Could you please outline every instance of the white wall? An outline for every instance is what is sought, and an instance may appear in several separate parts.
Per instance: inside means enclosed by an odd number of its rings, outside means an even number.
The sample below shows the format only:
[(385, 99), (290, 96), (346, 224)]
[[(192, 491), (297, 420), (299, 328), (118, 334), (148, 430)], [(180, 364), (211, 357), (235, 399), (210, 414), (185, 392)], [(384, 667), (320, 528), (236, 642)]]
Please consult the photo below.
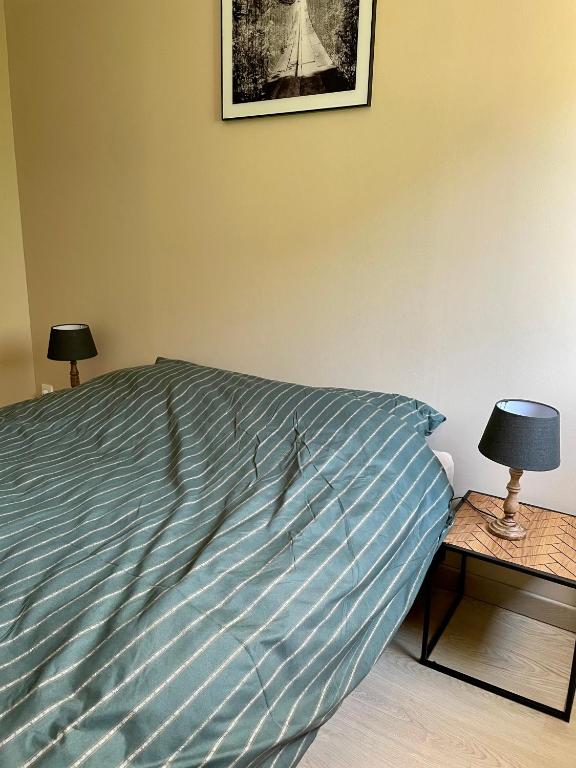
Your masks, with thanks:
[(9, 83), (4, 6), (0, 1), (0, 406), (31, 397), (34, 393), (34, 381), (30, 323), (18, 194)]
[(524, 499), (575, 513), (576, 421), (574, 331), (576, 327), (576, 3), (572, 0), (390, 0), (379, 2), (373, 108), (222, 124), (219, 119), (219, 0), (6, 0), (13, 103), (37, 380), (66, 384), (66, 366), (45, 360), (48, 331), (53, 322), (90, 322), (102, 354), (80, 366), (85, 376), (167, 355), (313, 384), (345, 385), (411, 393), (436, 405), (450, 417), (434, 442), (455, 454), (459, 494), (469, 487), (503, 493), (507, 471), (482, 458), (475, 448), (496, 399), (503, 397), (534, 398), (560, 407), (563, 419), (563, 467), (554, 473), (526, 475)]

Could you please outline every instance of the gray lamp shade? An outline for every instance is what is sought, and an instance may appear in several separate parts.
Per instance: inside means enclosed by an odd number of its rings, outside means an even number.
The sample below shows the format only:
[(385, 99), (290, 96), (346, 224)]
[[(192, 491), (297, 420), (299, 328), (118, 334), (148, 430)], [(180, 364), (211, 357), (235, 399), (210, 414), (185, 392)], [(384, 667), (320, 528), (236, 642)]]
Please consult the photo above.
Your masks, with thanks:
[(533, 471), (545, 471), (557, 468), (560, 464), (560, 415), (557, 409), (545, 404), (523, 400), (503, 400), (496, 403), (479, 445), (480, 452), (489, 459), (510, 468)]
[(77, 361), (97, 356), (97, 350), (88, 325), (84, 324), (65, 324), (51, 327), (47, 358), (52, 360), (69, 361)]

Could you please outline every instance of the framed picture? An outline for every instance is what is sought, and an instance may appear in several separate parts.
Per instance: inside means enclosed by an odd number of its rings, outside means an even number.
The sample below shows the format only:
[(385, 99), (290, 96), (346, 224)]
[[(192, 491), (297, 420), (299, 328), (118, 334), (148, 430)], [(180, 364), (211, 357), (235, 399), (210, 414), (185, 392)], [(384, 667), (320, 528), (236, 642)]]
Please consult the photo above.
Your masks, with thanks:
[(376, 0), (222, 0), (222, 118), (231, 119), (370, 105), (371, 95)]

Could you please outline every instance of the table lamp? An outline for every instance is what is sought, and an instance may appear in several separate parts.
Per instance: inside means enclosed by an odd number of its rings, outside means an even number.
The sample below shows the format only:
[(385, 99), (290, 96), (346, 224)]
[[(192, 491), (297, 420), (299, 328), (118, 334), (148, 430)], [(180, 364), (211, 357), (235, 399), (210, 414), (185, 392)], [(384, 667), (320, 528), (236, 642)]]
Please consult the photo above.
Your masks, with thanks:
[(481, 453), (486, 457), (509, 468), (511, 480), (507, 486), (508, 495), (503, 505), (504, 517), (494, 519), (488, 525), (489, 532), (503, 539), (514, 540), (524, 539), (526, 531), (515, 519), (519, 508), (518, 495), (520, 491), (520, 479), (525, 471), (547, 471), (557, 468), (560, 464), (560, 414), (554, 407), (540, 403), (526, 400), (508, 399), (496, 403), (478, 447)]
[(64, 324), (51, 327), (47, 358), (53, 360), (70, 361), (70, 387), (77, 387), (80, 383), (77, 361), (97, 356), (97, 350), (88, 325), (84, 324)]

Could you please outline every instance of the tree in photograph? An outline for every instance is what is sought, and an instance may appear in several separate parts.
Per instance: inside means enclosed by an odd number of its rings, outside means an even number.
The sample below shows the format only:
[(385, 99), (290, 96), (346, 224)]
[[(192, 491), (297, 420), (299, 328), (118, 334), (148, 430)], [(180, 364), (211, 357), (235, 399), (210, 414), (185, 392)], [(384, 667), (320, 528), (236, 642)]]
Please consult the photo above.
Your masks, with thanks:
[(279, 58), (286, 43), (288, 31), (288, 21), (292, 13), (292, 7), (277, 0), (233, 0), (233, 79), (234, 101), (238, 103), (255, 101), (265, 98), (265, 90), (271, 69)]
[(269, 5), (270, 0), (233, 0), (233, 78), (234, 100), (238, 102), (245, 102), (258, 100), (263, 93), (267, 78), (267, 65), (268, 59), (266, 42), (264, 4)]
[(308, 0), (311, 21), (322, 43), (351, 88), (355, 87), (358, 41), (359, 5), (360, 0)]

